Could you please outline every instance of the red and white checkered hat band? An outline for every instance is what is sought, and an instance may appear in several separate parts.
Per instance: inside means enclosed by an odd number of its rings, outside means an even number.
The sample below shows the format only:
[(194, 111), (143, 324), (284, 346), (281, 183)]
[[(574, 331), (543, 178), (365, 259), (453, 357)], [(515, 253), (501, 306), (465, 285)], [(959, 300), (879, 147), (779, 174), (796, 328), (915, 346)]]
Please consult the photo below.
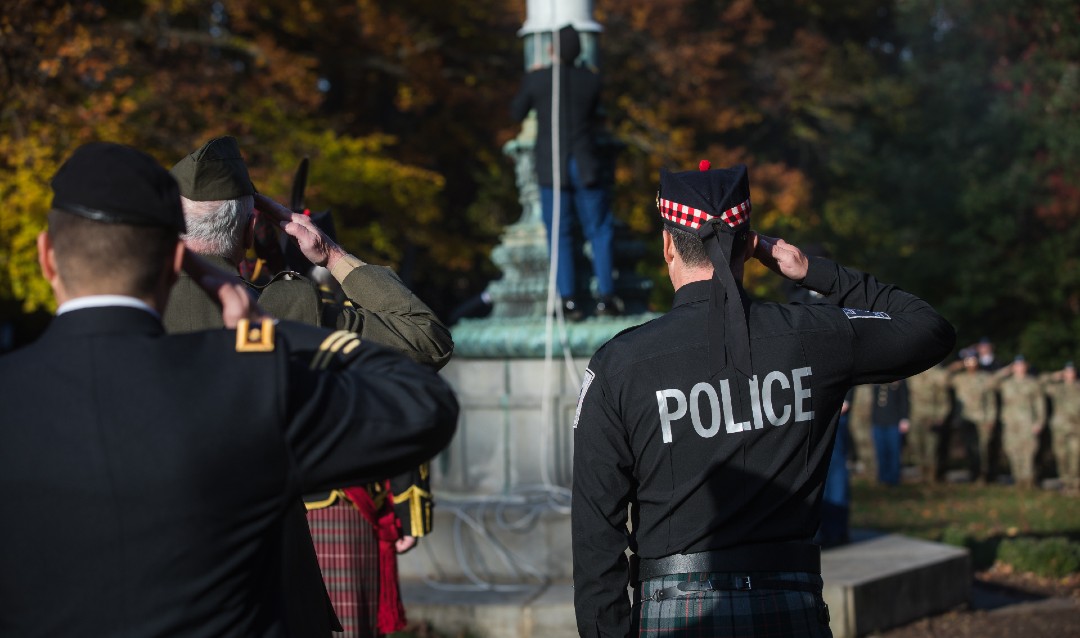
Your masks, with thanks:
[[(665, 220), (697, 230), (702, 223), (706, 222), (716, 217), (698, 209), (658, 197), (659, 210), (661, 215)], [(719, 215), (720, 219), (730, 227), (735, 228), (749, 221), (751, 206), (749, 198), (742, 203), (723, 212)]]

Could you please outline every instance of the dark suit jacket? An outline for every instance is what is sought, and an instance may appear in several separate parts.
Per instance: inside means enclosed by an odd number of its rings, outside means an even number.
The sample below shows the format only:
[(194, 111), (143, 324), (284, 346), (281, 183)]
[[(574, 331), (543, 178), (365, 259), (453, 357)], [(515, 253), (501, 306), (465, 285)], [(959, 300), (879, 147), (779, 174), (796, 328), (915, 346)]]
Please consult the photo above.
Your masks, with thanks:
[[(344, 305), (325, 299), (313, 282), (294, 273), (280, 273), (264, 286), (252, 286), (258, 291), (260, 307), (275, 317), (308, 324), (357, 332), (364, 341), (394, 348), (418, 362), (439, 369), (448, 361), (453, 348), (450, 333), (430, 309), (406, 287), (392, 270), (381, 266), (365, 265), (355, 269), (345, 277), (341, 287), (349, 303)], [(327, 593), (308, 525), (304, 505), (299, 501), (284, 525), (282, 545), (286, 567), (283, 580), (284, 604), (291, 634), (305, 637), (329, 637), (331, 630), (342, 630)], [(187, 273), (181, 273), (180, 279), (171, 291), (163, 320), (168, 333), (180, 333), (222, 327), (221, 308)], [(432, 502), (429, 474), (419, 468), (411, 468), (408, 472), (392, 477), (392, 487), (394, 495), (407, 494), (412, 498), (395, 501), (395, 512), (403, 523), (403, 529), (418, 537), (430, 531)], [(228, 272), (235, 272), (235, 267), (222, 257), (204, 256), (211, 264)], [(309, 496), (309, 501), (324, 501), (328, 494), (321, 492)]]
[[(598, 162), (595, 148), (596, 124), (600, 90), (600, 77), (586, 68), (560, 66), (560, 159), (561, 183), (568, 188), (567, 161), (571, 154), (577, 159), (580, 180), (586, 185), (594, 185), (599, 178)], [(525, 77), (522, 85), (511, 106), (511, 115), (515, 121), (522, 121), (531, 109), (536, 109), (538, 125), (535, 153), (538, 182), (544, 186), (551, 186), (553, 182), (552, 161), (552, 67), (531, 71)]]
[(873, 425), (882, 426), (894, 426), (904, 419), (908, 419), (910, 414), (909, 394), (907, 385), (904, 379), (887, 384), (873, 384), (872, 389), (872, 407), (871, 420)]
[(57, 317), (38, 342), (0, 358), (0, 438), (0, 496), (6, 508), (0, 530), (0, 636), (285, 636), (280, 600), (281, 526), (304, 492), (360, 483), (404, 470), (431, 457), (449, 442), (458, 409), (451, 390), (433, 371), (370, 343), (337, 351), (338, 370), (310, 370), (328, 331), (280, 322), (273, 352), (236, 353), (234, 332), (225, 330), (166, 336), (159, 320), (142, 310), (116, 307), (78, 310)]

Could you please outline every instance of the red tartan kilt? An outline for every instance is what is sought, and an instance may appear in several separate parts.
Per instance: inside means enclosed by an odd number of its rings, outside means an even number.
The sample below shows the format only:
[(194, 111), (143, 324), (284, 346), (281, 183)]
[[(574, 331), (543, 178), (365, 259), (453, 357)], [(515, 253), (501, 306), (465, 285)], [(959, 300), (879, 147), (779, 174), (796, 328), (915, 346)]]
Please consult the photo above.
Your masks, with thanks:
[(377, 629), (379, 567), (379, 548), (376, 529), (363, 518), (354, 506), (343, 498), (328, 507), (307, 511), (307, 517), (322, 573), (334, 608), (345, 631), (339, 635), (348, 638), (365, 638), (378, 636)]

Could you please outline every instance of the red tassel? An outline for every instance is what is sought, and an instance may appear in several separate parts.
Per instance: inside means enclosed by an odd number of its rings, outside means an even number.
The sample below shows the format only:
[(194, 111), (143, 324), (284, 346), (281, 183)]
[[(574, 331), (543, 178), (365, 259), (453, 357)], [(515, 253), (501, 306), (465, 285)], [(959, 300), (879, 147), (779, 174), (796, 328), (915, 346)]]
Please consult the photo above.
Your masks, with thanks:
[(702, 159), (699, 163), (699, 171), (708, 171), (711, 167), (711, 163), (707, 160)]
[(380, 633), (387, 634), (403, 630), (406, 625), (405, 611), (400, 596), (395, 542), (399, 537), (399, 522), (394, 512), (389, 482), (385, 486), (387, 496), (382, 513), (375, 511), (373, 502), (366, 489), (361, 487), (345, 488), (345, 493), (357, 508), (361, 515), (375, 527), (379, 545), (379, 596), (377, 608), (377, 628)]
[(379, 538), (379, 595), (377, 617), (377, 628), (380, 633), (387, 634), (399, 631), (405, 628), (406, 624), (405, 612), (399, 590), (397, 560), (395, 542), (398, 538), (397, 521), (391, 506), (379, 520), (378, 532)]

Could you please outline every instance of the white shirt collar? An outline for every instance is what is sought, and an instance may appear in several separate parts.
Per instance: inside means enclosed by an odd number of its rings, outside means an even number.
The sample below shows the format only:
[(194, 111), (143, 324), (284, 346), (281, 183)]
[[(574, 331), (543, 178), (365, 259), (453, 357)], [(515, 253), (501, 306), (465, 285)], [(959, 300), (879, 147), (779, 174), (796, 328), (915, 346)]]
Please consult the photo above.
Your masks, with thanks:
[(160, 319), (160, 314), (148, 304), (141, 300), (133, 297), (120, 295), (91, 295), (75, 298), (67, 301), (60, 305), (56, 313), (57, 316), (71, 311), (90, 308), (124, 306), (143, 310)]

